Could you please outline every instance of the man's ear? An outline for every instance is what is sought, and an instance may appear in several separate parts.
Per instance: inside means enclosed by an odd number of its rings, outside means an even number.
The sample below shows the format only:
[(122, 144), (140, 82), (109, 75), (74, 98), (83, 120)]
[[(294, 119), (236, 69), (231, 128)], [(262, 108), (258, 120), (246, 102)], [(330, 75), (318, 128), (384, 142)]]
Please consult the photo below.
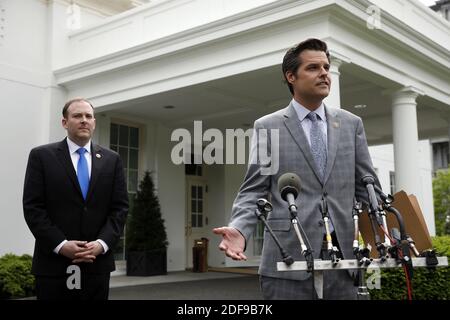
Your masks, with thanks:
[(67, 128), (67, 119), (66, 118), (62, 118), (62, 123), (61, 121), (63, 128)]
[(295, 82), (296, 78), (295, 74), (294, 73), (290, 71), (286, 71), (285, 76), (288, 82), (292, 84)]

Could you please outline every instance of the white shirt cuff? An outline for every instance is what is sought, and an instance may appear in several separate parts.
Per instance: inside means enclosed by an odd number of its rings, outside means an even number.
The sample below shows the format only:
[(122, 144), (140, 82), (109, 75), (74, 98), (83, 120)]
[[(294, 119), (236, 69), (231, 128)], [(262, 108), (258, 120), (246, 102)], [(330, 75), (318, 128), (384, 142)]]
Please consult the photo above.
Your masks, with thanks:
[(68, 242), (67, 240), (63, 240), (53, 251), (55, 252), (53, 253), (59, 254), (59, 252), (63, 245), (67, 242)]
[(109, 249), (108, 245), (102, 240), (100, 239), (95, 240), (97, 241), (101, 244), (103, 248), (103, 253), (101, 254), (105, 254)]

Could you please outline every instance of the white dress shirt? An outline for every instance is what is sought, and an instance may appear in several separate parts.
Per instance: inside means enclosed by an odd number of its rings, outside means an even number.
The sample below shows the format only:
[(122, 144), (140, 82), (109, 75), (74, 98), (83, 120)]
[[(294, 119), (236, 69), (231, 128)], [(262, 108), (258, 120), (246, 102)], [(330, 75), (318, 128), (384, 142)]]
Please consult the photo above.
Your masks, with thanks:
[[(311, 126), (312, 125), (311, 121), (307, 116), (311, 111), (299, 103), (293, 98), (292, 103), (300, 121), (302, 127), (307, 139), (310, 146), (311, 146), (310, 136)], [(324, 104), (323, 103), (314, 111), (318, 116), (318, 123), (321, 130), (324, 136), (326, 148), (328, 152), (327, 143), (327, 121), (326, 117)]]

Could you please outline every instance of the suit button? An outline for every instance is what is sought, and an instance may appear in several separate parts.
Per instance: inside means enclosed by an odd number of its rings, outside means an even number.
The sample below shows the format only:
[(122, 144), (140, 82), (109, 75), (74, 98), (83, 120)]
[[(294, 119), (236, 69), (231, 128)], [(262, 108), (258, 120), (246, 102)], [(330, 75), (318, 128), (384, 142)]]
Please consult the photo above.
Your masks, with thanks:
[(321, 227), (325, 224), (324, 223), (323, 220), (319, 220), (318, 222), (318, 226)]

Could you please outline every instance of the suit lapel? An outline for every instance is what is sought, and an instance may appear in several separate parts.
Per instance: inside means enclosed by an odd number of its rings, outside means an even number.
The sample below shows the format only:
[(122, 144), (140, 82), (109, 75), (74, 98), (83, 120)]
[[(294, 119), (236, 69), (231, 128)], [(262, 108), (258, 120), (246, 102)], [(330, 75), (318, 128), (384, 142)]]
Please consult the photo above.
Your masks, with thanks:
[(290, 132), (294, 140), (302, 152), (309, 165), (312, 169), (318, 180), (321, 181), (320, 176), (311, 152), (308, 141), (299, 121), (298, 116), (296, 112), (292, 103), (286, 108), (285, 119), (284, 121), (286, 126)]
[(340, 120), (337, 114), (337, 110), (332, 109), (325, 106), (325, 110), (327, 118), (327, 146), (328, 150), (327, 157), (327, 163), (325, 171), (324, 180), (324, 186), (327, 181), (331, 173), (332, 167), (333, 167), (337, 152), (341, 125)]
[(99, 172), (100, 173), (104, 162), (102, 150), (99, 146), (93, 143), (91, 145), (92, 164), (91, 171), (91, 175), (88, 192), (86, 199), (86, 201), (88, 201), (92, 193), (99, 176)]
[(63, 139), (59, 144), (57, 148), (57, 157), (60, 162), (64, 168), (67, 174), (71, 180), (79, 194), (82, 198), (82, 194), (76, 174), (70, 155), (66, 139)]

